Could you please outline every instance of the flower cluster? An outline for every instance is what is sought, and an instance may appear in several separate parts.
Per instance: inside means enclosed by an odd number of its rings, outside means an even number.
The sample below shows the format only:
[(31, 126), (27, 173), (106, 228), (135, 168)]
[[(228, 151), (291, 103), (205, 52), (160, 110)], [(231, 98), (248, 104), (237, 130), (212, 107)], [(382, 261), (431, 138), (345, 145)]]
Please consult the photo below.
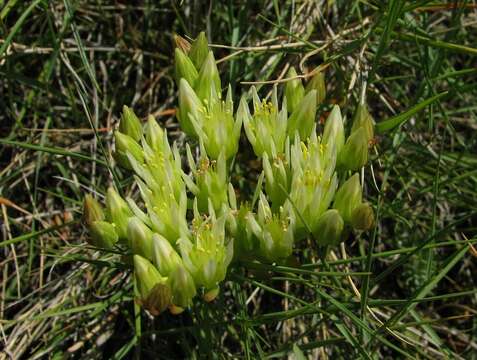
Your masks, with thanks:
[[(192, 44), (182, 41), (175, 51), (175, 75), (179, 90), (177, 118), (183, 131), (198, 144), (196, 149), (185, 145), (186, 167), (177, 144), (170, 145), (167, 133), (151, 115), (143, 125), (131, 109), (124, 107), (119, 127), (115, 132), (114, 158), (119, 165), (134, 172), (134, 179), (140, 194), (137, 200), (122, 196), (113, 188), (108, 189), (104, 208), (89, 194), (84, 199), (84, 221), (90, 231), (92, 245), (104, 249), (125, 249), (133, 262), (139, 302), (154, 315), (168, 309), (173, 313), (179, 313), (192, 304), (193, 298), (199, 294), (208, 302), (214, 299), (233, 259), (272, 262), (286, 261), (292, 254), (294, 244), (305, 238), (314, 239), (318, 247), (334, 246), (345, 240), (352, 229), (367, 230), (374, 225), (373, 207), (363, 201), (359, 175), (353, 172), (363, 167), (368, 161), (368, 145), (373, 137), (373, 121), (364, 104), (357, 107), (349, 136), (345, 137), (345, 129), (340, 109), (336, 104), (327, 117), (323, 131), (317, 129), (316, 112), (327, 96), (323, 73), (317, 71), (305, 86), (292, 67), (279, 104), (279, 88), (274, 86), (269, 100), (260, 98), (255, 88), (243, 95), (235, 111), (230, 85), (223, 99), (221, 82), (214, 55), (209, 49), (205, 35), (201, 33)], [(230, 180), (231, 165), (239, 147), (242, 126), (254, 153), (262, 162), (263, 170), (257, 181), (257, 188), (254, 199), (237, 201), (235, 189)]]

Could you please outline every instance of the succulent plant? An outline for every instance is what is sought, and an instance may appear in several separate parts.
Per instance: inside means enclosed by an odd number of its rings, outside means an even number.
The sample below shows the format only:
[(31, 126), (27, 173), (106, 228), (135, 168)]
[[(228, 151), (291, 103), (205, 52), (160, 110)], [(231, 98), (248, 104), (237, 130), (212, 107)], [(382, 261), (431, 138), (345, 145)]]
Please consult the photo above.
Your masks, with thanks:
[[(175, 51), (175, 77), (179, 88), (177, 117), (183, 131), (192, 141), (185, 145), (187, 167), (176, 143), (170, 145), (167, 132), (150, 115), (144, 125), (129, 107), (124, 106), (119, 128), (115, 132), (115, 158), (120, 166), (133, 171), (140, 199), (124, 198), (112, 187), (107, 190), (105, 210), (90, 194), (84, 197), (84, 222), (91, 232), (91, 244), (99, 248), (116, 249), (125, 255), (132, 254), (139, 302), (154, 316), (167, 309), (176, 315), (193, 304), (194, 297), (201, 293), (204, 301), (212, 301), (219, 293), (220, 285), (226, 278), (228, 268), (235, 258), (272, 263), (286, 262), (293, 254), (293, 247), (302, 239), (313, 238), (318, 246), (335, 246), (346, 239), (349, 229), (368, 230), (374, 225), (374, 215), (371, 205), (364, 202), (358, 172), (348, 178), (350, 171), (357, 171), (368, 162), (368, 145), (374, 135), (372, 118), (364, 105), (359, 105), (354, 116), (350, 135), (346, 139), (344, 122), (338, 105), (333, 106), (320, 135), (318, 131), (315, 113), (326, 97), (324, 74), (317, 71), (305, 86), (292, 67), (288, 75), (291, 79), (281, 90), (277, 85), (273, 87), (270, 100), (260, 99), (256, 89), (251, 89), (252, 112), (245, 93), (235, 111), (230, 85), (224, 99), (216, 60), (208, 47), (205, 34), (201, 33), (192, 44), (184, 42)], [(242, 125), (246, 136), (263, 170), (258, 178), (254, 198), (238, 201), (229, 171), (238, 151)]]

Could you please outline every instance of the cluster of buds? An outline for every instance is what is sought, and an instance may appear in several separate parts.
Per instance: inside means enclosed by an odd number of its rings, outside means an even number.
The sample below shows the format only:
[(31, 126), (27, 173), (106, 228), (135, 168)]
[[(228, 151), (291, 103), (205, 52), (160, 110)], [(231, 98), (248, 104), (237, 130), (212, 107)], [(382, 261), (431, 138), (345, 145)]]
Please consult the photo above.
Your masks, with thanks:
[(208, 45), (204, 33), (201, 33), (192, 44), (187, 54), (177, 46), (175, 53), (176, 80), (179, 87), (179, 107), (177, 113), (177, 117), (183, 131), (188, 135), (196, 138), (202, 143), (208, 154), (212, 159), (217, 160), (221, 154), (228, 160), (236, 154), (242, 125), (238, 117), (234, 118), (233, 109), (232, 93), (229, 85), (225, 100), (222, 99), (222, 91), (220, 78), (213, 52), (208, 50)]
[[(183, 131), (198, 144), (197, 148), (185, 147), (188, 166), (183, 166), (183, 158), (176, 143), (170, 145), (167, 133), (151, 115), (143, 125), (131, 109), (124, 107), (119, 127), (115, 132), (114, 158), (120, 166), (133, 171), (140, 199), (121, 196), (113, 187), (108, 189), (104, 208), (89, 194), (84, 199), (84, 221), (91, 233), (91, 245), (99, 248), (120, 250), (130, 257), (134, 268), (138, 301), (154, 315), (168, 309), (175, 315), (190, 306), (196, 296), (201, 295), (204, 300), (211, 301), (219, 294), (219, 285), (226, 277), (228, 267), (233, 260), (245, 259), (272, 263), (285, 261), (293, 254), (293, 245), (305, 238), (314, 238), (319, 247), (334, 246), (345, 240), (351, 230), (369, 230), (374, 224), (373, 208), (362, 200), (362, 189), (357, 171), (368, 162), (368, 145), (373, 137), (373, 120), (364, 105), (358, 105), (349, 136), (345, 137), (345, 128), (340, 108), (334, 105), (319, 136), (316, 121), (316, 112), (327, 96), (323, 73), (318, 71), (304, 84), (292, 67), (288, 74), (290, 81), (286, 83), (279, 106), (279, 88), (274, 85), (270, 101), (260, 98), (255, 88), (243, 95), (235, 112), (230, 85), (223, 100), (221, 82), (214, 55), (209, 49), (205, 35), (201, 33), (191, 44), (181, 38), (175, 51), (175, 74), (179, 92), (177, 117)], [(255, 155), (262, 161), (263, 171), (259, 177), (253, 199), (238, 203), (235, 190), (230, 180), (230, 165), (238, 150), (242, 127)], [(252, 112), (249, 106), (249, 96), (252, 103)]]

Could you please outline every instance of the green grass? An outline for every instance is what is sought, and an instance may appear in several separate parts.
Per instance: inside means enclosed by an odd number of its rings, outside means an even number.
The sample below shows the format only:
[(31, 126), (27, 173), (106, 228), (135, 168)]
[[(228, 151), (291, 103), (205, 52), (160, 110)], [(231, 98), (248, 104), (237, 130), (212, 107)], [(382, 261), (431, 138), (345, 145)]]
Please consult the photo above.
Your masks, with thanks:
[[(0, 227), (0, 358), (224, 358), (352, 358), (453, 358), (473, 359), (477, 357), (476, 281), (477, 157), (477, 4), (473, 1), (299, 1), (213, 2), (188, 1), (178, 2), (159, 1), (127, 2), (68, 0), (55, 2), (0, 0)], [(171, 139), (183, 143), (174, 115), (176, 92), (173, 76), (173, 33), (193, 37), (205, 29), (215, 50), (223, 81), (230, 82), (236, 95), (250, 88), (245, 82), (281, 80), (290, 64), (306, 73), (325, 63), (328, 97), (319, 114), (326, 114), (334, 103), (339, 103), (348, 119), (364, 93), (378, 132), (371, 162), (364, 170), (365, 194), (377, 211), (377, 227), (371, 232), (355, 236), (324, 259), (310, 241), (296, 245), (296, 263), (279, 266), (244, 262), (233, 266), (218, 298), (211, 305), (200, 301), (179, 317), (165, 313), (153, 319), (134, 303), (131, 273), (115, 253), (101, 254), (86, 244), (87, 233), (81, 223), (81, 201), (86, 192), (102, 194), (112, 181), (123, 191), (130, 189), (131, 173), (111, 167), (112, 132), (124, 103), (144, 119), (151, 112), (168, 131)], [(254, 193), (257, 173), (246, 141), (241, 141), (240, 166), (233, 179), (243, 194)], [(258, 85), (263, 96), (272, 88), (267, 83)], [(136, 188), (126, 195), (137, 196)]]

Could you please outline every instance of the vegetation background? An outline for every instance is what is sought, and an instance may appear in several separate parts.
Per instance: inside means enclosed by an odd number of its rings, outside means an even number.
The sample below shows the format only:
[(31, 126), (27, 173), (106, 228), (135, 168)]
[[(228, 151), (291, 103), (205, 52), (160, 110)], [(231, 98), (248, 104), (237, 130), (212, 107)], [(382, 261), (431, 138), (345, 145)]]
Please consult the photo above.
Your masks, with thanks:
[[(216, 1), (0, 0), (0, 280), (0, 359), (77, 358), (274, 358), (296, 357), (345, 359), (364, 358), (477, 358), (477, 252), (475, 248), (477, 219), (477, 4), (476, 0), (448, 1), (401, 0), (293, 1)], [(177, 92), (173, 79), (173, 34), (192, 38), (205, 29), (218, 59), (223, 81), (231, 83), (236, 97), (251, 86), (244, 82), (282, 80), (290, 64), (304, 74), (323, 63), (329, 64), (326, 70), (328, 97), (319, 114), (323, 120), (332, 103), (340, 104), (348, 120), (364, 88), (371, 113), (378, 124), (386, 119), (399, 126), (389, 129), (379, 124), (372, 164), (364, 169), (366, 195), (377, 211), (376, 231), (358, 235), (331, 254), (326, 265), (319, 261), (313, 243), (300, 243), (296, 250), (297, 265), (286, 267), (240, 264), (232, 269), (219, 297), (212, 305), (199, 302), (181, 316), (164, 314), (154, 319), (134, 305), (130, 273), (115, 256), (104, 256), (87, 246), (85, 230), (81, 223), (81, 203), (85, 192), (103, 193), (112, 180), (106, 165), (111, 161), (112, 133), (124, 103), (143, 118), (152, 113), (168, 130), (172, 139), (181, 139), (174, 113)], [(234, 181), (246, 193), (260, 170), (245, 141), (241, 144), (242, 170)], [(121, 183), (126, 186), (131, 183), (130, 173), (122, 172)], [(263, 93), (270, 89), (270, 84), (260, 84)]]

